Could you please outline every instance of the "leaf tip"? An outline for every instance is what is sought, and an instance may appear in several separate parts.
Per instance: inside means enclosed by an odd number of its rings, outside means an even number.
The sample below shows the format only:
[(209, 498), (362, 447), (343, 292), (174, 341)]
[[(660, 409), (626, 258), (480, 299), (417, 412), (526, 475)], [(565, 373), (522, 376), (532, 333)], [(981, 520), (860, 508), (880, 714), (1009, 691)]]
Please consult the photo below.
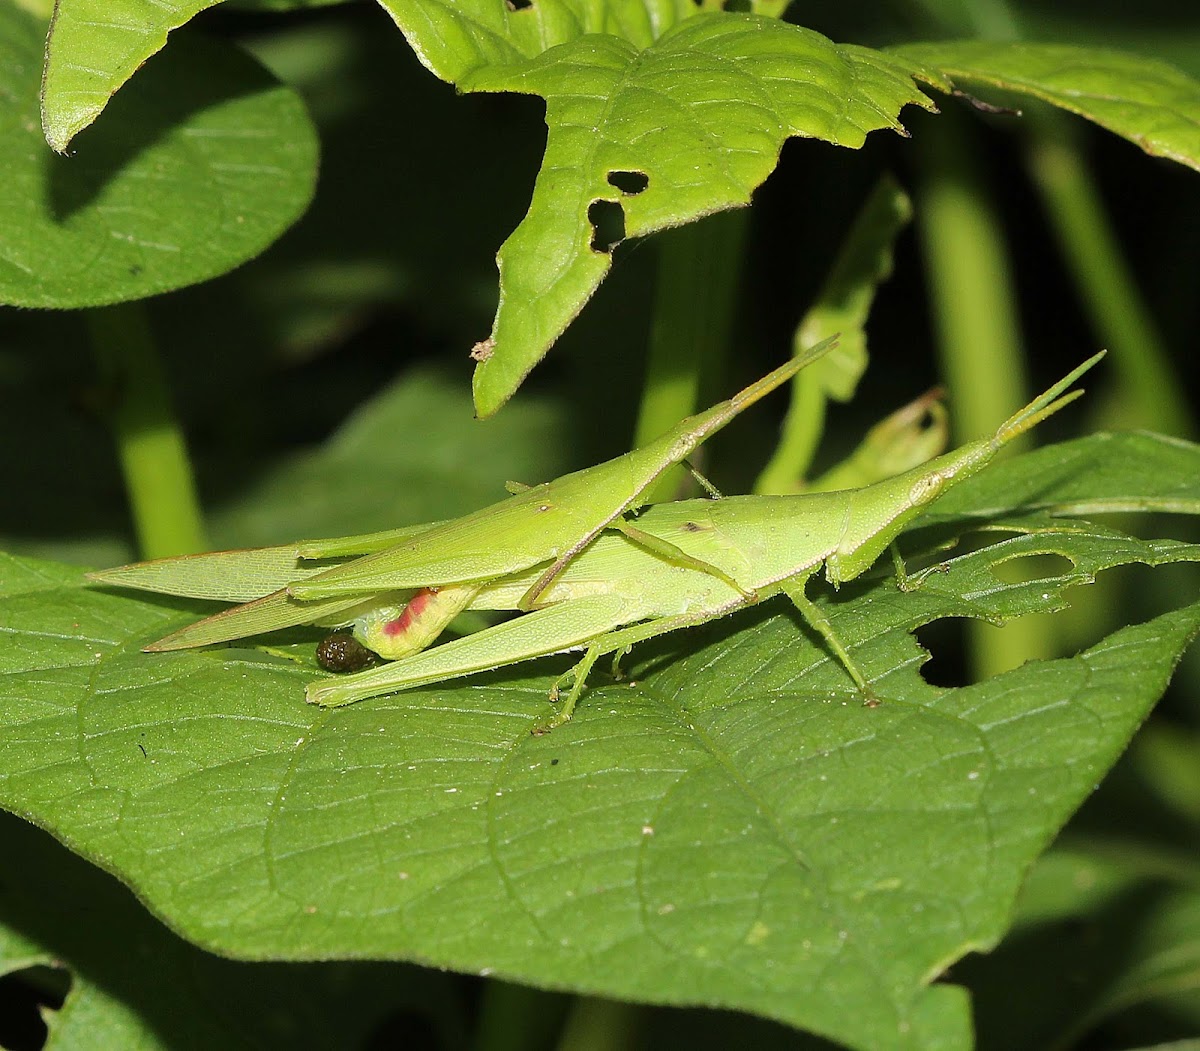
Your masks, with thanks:
[(68, 146), (76, 134), (94, 120), (96, 113), (64, 112), (54, 105), (48, 94), (44, 75), (41, 93), (40, 108), (41, 127), (45, 141), (54, 152), (61, 155), (66, 155)]
[(472, 356), (477, 362), (472, 383), (476, 419), (486, 419), (500, 410), (512, 396), (530, 370), (515, 368), (511, 356), (504, 353), (495, 356), (496, 340), (490, 339), (483, 342), (488, 345), (484, 356), (478, 356), (472, 351)]

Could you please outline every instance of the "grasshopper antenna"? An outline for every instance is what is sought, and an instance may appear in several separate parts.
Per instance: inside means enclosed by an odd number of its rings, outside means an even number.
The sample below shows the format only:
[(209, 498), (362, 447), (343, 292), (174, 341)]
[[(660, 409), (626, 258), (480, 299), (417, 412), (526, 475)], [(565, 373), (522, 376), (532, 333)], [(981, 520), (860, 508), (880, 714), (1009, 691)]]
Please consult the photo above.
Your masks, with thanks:
[(997, 430), (994, 441), (997, 446), (1003, 445), (1024, 433), (1078, 398), (1085, 392), (1081, 389), (1062, 395), (1078, 378), (1097, 364), (1107, 352), (1102, 350), (1085, 361), (1011, 417)]

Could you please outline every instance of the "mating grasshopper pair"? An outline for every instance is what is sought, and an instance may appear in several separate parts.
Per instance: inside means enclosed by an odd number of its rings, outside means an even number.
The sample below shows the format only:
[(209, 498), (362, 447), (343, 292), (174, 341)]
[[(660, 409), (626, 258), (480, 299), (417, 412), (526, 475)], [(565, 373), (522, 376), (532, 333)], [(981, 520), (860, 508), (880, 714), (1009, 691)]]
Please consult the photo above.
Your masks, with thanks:
[[(805, 594), (806, 582), (822, 569), (834, 587), (865, 572), (909, 523), (952, 485), (986, 466), (1003, 446), (1079, 396), (1065, 391), (1103, 355), (1096, 354), (1013, 416), (989, 438), (971, 442), (908, 471), (862, 488), (825, 493), (690, 500), (646, 506), (629, 515), (645, 488), (733, 417), (832, 348), (831, 339), (799, 355), (728, 401), (682, 422), (657, 441), (614, 460), (520, 492), (488, 508), (448, 522), (342, 539), (158, 560), (95, 573), (98, 582), (171, 594), (242, 603), (147, 646), (155, 652), (213, 644), (300, 624), (351, 625), (358, 643), (393, 663), (348, 676), (318, 680), (307, 687), (309, 701), (330, 707), (505, 666), (540, 656), (582, 649), (585, 656), (554, 683), (551, 696), (570, 686), (552, 725), (569, 720), (595, 660), (664, 633), (709, 621), (783, 591), (823, 639), (868, 701), (872, 689), (820, 610)], [(427, 648), (458, 613), (467, 610), (519, 610), (524, 615), (432, 648)]]

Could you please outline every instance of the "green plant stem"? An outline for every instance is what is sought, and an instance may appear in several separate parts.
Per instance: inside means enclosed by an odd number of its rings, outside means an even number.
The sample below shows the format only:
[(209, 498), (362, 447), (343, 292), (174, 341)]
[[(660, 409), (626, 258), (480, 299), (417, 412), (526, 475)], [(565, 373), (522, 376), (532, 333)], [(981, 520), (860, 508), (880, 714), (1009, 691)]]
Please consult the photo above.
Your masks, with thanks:
[(1027, 400), (1027, 380), (1020, 339), (1016, 303), (1000, 221), (972, 154), (974, 145), (952, 116), (946, 115), (920, 139), (923, 163), (918, 226), (928, 276), (941, 365), (950, 393), (956, 441), (971, 440), (992, 432), (1008, 415)]
[(168, 387), (143, 307), (135, 303), (89, 310), (87, 317), (91, 340), (101, 377), (112, 398), (108, 417), (120, 459), (141, 557), (147, 559), (196, 552), (207, 547), (193, 476), (179, 424), (174, 415)]
[(882, 176), (856, 217), (817, 296), (799, 324), (793, 340), (793, 354), (837, 334), (840, 347), (826, 360), (797, 374), (791, 384), (791, 399), (777, 448), (754, 485), (755, 494), (785, 494), (799, 491), (808, 475), (824, 428), (828, 397), (848, 402), (867, 363), (865, 327), (877, 288), (892, 272), (892, 244), (911, 218), (911, 201), (891, 176)]
[[(1014, 292), (1000, 220), (972, 152), (973, 142), (954, 114), (947, 114), (918, 139), (923, 163), (917, 213), (918, 229), (926, 264), (942, 371), (950, 392), (951, 413), (959, 442), (988, 434), (1025, 401), (1027, 387)], [(999, 630), (973, 621), (969, 625), (969, 663), (976, 678), (985, 678), (1031, 659), (1049, 657), (1055, 652), (1054, 638), (1046, 623), (1023, 618)]]
[(754, 492), (758, 494), (784, 494), (798, 492), (811, 465), (824, 429), (827, 407), (827, 392), (825, 386), (801, 373), (792, 382), (789, 406), (782, 427), (780, 440), (772, 457), (754, 485)]
[(1070, 122), (1051, 112), (1029, 114), (1034, 134), (1030, 137), (1026, 154), (1028, 167), (1045, 207), (1079, 293), (1098, 336), (1111, 353), (1110, 368), (1114, 369), (1123, 407), (1119, 426), (1148, 428), (1190, 438), (1196, 429), (1182, 392), (1184, 388), (1172, 365), (1118, 244), (1090, 172), (1075, 143)]
[(569, 1015), (556, 1051), (625, 1051), (635, 1044), (635, 1037), (643, 1009), (636, 1005), (595, 998), (579, 998), (575, 1003)]
[[(643, 399), (636, 428), (634, 448), (650, 442), (697, 409), (704, 377), (714, 370), (729, 346), (747, 227), (746, 210), (723, 212), (664, 234), (659, 247), (658, 277)], [(676, 497), (686, 475), (682, 468), (674, 468), (646, 492), (646, 503)]]

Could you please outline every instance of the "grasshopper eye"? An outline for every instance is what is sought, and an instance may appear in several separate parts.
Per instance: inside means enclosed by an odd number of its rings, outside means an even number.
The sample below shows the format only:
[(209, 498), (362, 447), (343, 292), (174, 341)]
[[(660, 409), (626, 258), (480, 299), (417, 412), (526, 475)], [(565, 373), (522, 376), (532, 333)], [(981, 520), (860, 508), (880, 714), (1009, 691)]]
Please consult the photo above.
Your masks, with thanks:
[(944, 486), (946, 478), (940, 473), (934, 473), (921, 478), (912, 486), (909, 496), (910, 506), (920, 506), (929, 502), (936, 498)]
[(321, 667), (326, 671), (346, 673), (359, 671), (378, 663), (378, 656), (371, 650), (356, 640), (351, 634), (344, 632), (335, 632), (325, 637), (317, 647), (316, 658)]

